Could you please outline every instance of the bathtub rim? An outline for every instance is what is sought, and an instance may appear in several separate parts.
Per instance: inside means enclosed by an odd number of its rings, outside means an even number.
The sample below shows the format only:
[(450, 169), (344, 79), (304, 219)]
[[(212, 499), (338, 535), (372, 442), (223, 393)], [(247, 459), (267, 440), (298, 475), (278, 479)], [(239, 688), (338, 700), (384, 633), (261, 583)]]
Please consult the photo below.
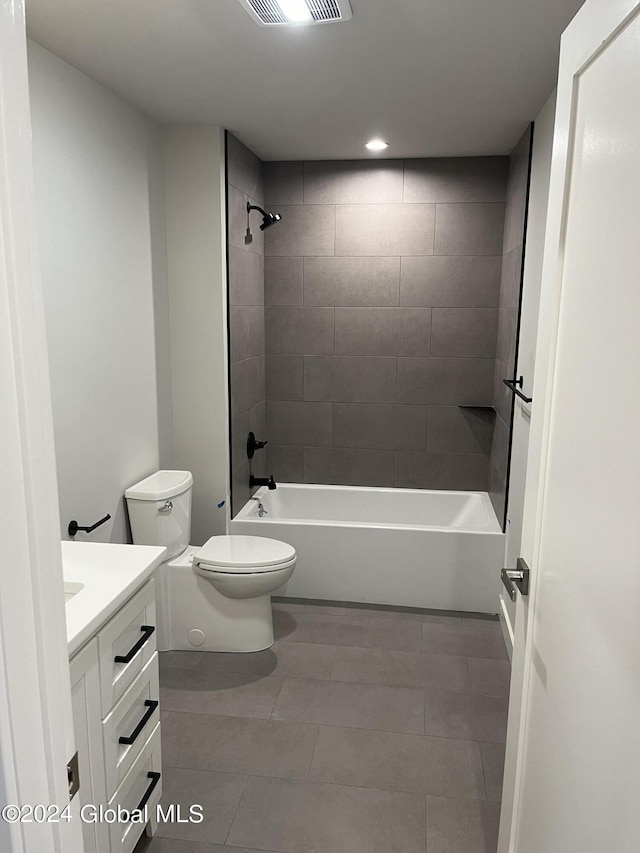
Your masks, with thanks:
[(254, 498), (262, 498), (268, 494), (268, 488), (262, 485), (230, 521), (231, 525), (236, 522), (272, 525), (280, 524), (296, 526), (310, 525), (320, 527), (361, 528), (366, 529), (428, 531), (461, 535), (505, 535), (496, 515), (488, 492), (476, 490), (446, 490), (406, 489), (390, 487), (360, 486), (351, 486), (324, 484), (280, 483), (277, 488), (293, 488), (305, 490), (335, 490), (366, 493), (373, 492), (387, 494), (396, 494), (421, 496), (426, 494), (435, 495), (476, 496), (480, 498), (485, 508), (489, 510), (490, 528), (457, 527), (419, 524), (403, 524), (357, 521), (344, 521), (336, 519), (311, 519), (303, 517), (280, 517), (266, 518), (257, 516), (257, 502)]

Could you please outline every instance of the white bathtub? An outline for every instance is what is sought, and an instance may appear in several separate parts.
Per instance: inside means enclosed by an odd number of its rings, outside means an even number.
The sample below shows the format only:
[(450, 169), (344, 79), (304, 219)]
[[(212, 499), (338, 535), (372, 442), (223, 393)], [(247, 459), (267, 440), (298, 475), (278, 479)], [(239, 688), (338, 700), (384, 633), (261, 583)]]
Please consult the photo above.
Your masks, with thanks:
[(230, 523), (230, 533), (270, 537), (293, 544), (299, 559), (293, 577), (277, 593), (282, 596), (490, 613), (496, 613), (505, 540), (487, 493), (453, 492), (312, 485), (282, 484), (273, 492), (264, 487), (256, 493), (268, 513), (260, 519), (256, 500), (250, 500)]

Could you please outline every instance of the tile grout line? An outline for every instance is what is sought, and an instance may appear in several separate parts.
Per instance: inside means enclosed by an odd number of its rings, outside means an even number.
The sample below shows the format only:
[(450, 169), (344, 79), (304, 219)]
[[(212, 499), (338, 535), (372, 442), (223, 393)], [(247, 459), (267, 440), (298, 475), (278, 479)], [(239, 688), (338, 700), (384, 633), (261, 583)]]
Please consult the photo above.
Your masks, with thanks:
[(244, 783), (242, 793), (239, 799), (236, 807), (234, 811), (233, 816), (229, 824), (228, 830), (225, 836), (225, 846), (229, 838), (230, 834), (241, 804), (244, 798), (246, 791), (249, 779), (249, 774), (236, 774), (244, 776)]

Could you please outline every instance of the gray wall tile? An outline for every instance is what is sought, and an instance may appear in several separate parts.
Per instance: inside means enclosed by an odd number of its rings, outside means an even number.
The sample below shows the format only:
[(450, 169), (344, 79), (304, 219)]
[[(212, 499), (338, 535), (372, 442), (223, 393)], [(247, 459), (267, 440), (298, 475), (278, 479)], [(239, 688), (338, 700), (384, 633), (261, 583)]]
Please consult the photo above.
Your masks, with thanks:
[(494, 360), (475, 358), (398, 358), (398, 403), (482, 406), (492, 406), (494, 371)]
[(336, 208), (332, 205), (313, 205), (309, 206), (293, 205), (280, 205), (278, 212), (282, 215), (282, 220), (266, 231), (265, 252), (266, 256), (321, 256), (334, 254), (334, 247)]
[(310, 161), (304, 163), (304, 204), (356, 204), (399, 203), (403, 202), (403, 160), (384, 160), (378, 161), (353, 160), (349, 161)]
[(256, 357), (233, 363), (230, 368), (231, 390), (231, 406), (232, 418), (258, 404), (263, 398), (260, 394), (260, 374), (261, 366), (260, 359)]
[(498, 307), (500, 293), (500, 258), (496, 256), (425, 256), (402, 258), (400, 286), (400, 304), (407, 306), (440, 307)]
[(498, 313), (498, 321), (496, 351), (496, 357), (503, 363), (513, 369), (515, 368), (515, 353), (517, 333), (517, 310), (513, 309), (501, 308)]
[(277, 445), (269, 443), (267, 450), (267, 464), (269, 471), (277, 482), (283, 482), (304, 483), (304, 448), (300, 446), (287, 446)]
[(504, 251), (508, 252), (523, 242), (524, 219), (526, 211), (530, 139), (530, 127), (525, 132), (515, 147), (509, 158), (509, 173), (505, 217), (504, 244)]
[(359, 257), (327, 257), (323, 258), (304, 258), (304, 305), (316, 306), (398, 306), (400, 271), (400, 258), (388, 257), (377, 258)]
[[(259, 227), (262, 218), (254, 210), (249, 220), (246, 207), (248, 201), (256, 204), (256, 200), (241, 192), (236, 187), (229, 185), (228, 190), (228, 218), (229, 240), (230, 245), (264, 256), (264, 234)], [(250, 230), (246, 232), (249, 224)]]
[[(490, 406), (494, 399), (498, 305), (509, 311), (516, 291), (506, 273), (517, 266), (515, 253), (501, 267), (508, 158), (488, 157), (409, 161), (372, 160), (265, 164), (265, 206), (282, 214), (284, 220), (265, 233), (264, 287), (268, 386), (266, 396), (279, 409), (270, 409), (268, 428), (272, 457), (289, 481), (321, 478), (325, 480), (387, 483), (399, 473), (392, 452), (414, 447), (430, 458), (428, 483), (454, 487), (464, 481), (478, 487), (483, 455), (488, 443), (488, 416), (469, 413), (457, 406)], [(232, 245), (260, 255), (261, 245), (244, 245), (246, 193), (259, 192), (249, 178), (236, 179), (244, 193), (230, 194)], [(248, 315), (239, 314), (232, 326), (232, 358), (261, 357), (250, 341), (255, 328)], [(232, 302), (250, 303), (259, 298), (257, 281), (235, 268)], [(245, 370), (236, 397), (242, 406), (261, 394), (261, 374)], [(385, 413), (366, 422), (358, 410), (377, 406)], [(423, 423), (426, 405), (452, 408), (433, 411), (429, 431)], [(502, 330), (502, 346), (508, 348), (508, 323)], [(248, 409), (254, 419), (261, 410), (259, 401)]]
[(491, 412), (471, 408), (467, 409), (456, 406), (429, 406), (427, 414), (427, 451), (431, 453), (483, 454), (488, 456), (491, 449), (495, 415)]
[(426, 408), (422, 406), (408, 406), (380, 404), (334, 403), (334, 429), (333, 440), (334, 446), (348, 448), (389, 449), (420, 450), (426, 448)]
[(304, 360), (304, 399), (320, 401), (350, 402), (393, 403), (396, 399), (396, 359), (391, 357), (306, 356)]
[(267, 399), (272, 400), (285, 400), (290, 401), (303, 400), (303, 356), (270, 354), (266, 356), (267, 374)]
[(468, 490), (477, 490), (486, 491), (488, 474), (488, 458), (480, 454), (464, 454), (396, 451), (395, 486), (402, 488)]
[(303, 203), (303, 162), (269, 162), (264, 164), (264, 188), (265, 204), (266, 208), (282, 205), (295, 205)]
[(262, 161), (245, 145), (232, 134), (227, 134), (227, 157), (228, 183), (253, 199), (262, 206), (264, 200), (263, 167)]
[(435, 205), (371, 204), (369, 205), (339, 205), (336, 209), (336, 239), (335, 254), (346, 256), (393, 256), (433, 254), (434, 239)]
[(267, 428), (270, 442), (277, 445), (318, 446), (331, 446), (333, 433), (332, 420), (332, 404), (321, 402), (296, 402), (274, 401), (268, 400), (267, 405)]
[(354, 355), (428, 355), (430, 349), (431, 309), (385, 308), (335, 308), (335, 354)]
[(497, 309), (445, 308), (433, 308), (432, 315), (431, 354), (436, 356), (495, 358), (498, 315)]
[(506, 481), (508, 459), (509, 427), (500, 417), (497, 417), (493, 434), (493, 439), (491, 453), (491, 462), (494, 465), (501, 480)]
[(264, 305), (264, 260), (263, 256), (230, 245), (229, 250), (228, 277), (229, 281), (229, 305)]
[(494, 384), (493, 405), (498, 416), (506, 423), (510, 423), (511, 411), (514, 395), (503, 383), (504, 379), (513, 379), (513, 370), (496, 358), (495, 365)]
[(303, 257), (267, 257), (264, 261), (264, 282), (265, 304), (274, 306), (289, 305), (303, 305)]
[(296, 307), (266, 307), (265, 312), (266, 336), (266, 353), (301, 354), (332, 354), (334, 350), (334, 308)]
[(230, 339), (231, 363), (262, 355), (265, 350), (265, 331), (264, 310), (263, 306), (231, 306), (230, 311)]
[(499, 308), (514, 309), (518, 308), (520, 292), (523, 254), (523, 246), (521, 244), (502, 256), (502, 261), (500, 291)]
[(308, 448), (304, 448), (304, 483), (385, 487), (392, 487), (394, 480), (394, 450), (374, 450), (331, 448)]
[(246, 445), (248, 433), (250, 429), (250, 415), (248, 409), (233, 418), (231, 422), (231, 452), (232, 470), (235, 471), (248, 465), (248, 461), (246, 453)]
[(504, 203), (476, 203), (474, 204), (438, 204), (436, 214), (434, 255), (501, 255), (504, 223)]
[(459, 202), (504, 202), (506, 197), (509, 162), (508, 157), (460, 157), (407, 160), (405, 165), (404, 188), (404, 201), (416, 203)]

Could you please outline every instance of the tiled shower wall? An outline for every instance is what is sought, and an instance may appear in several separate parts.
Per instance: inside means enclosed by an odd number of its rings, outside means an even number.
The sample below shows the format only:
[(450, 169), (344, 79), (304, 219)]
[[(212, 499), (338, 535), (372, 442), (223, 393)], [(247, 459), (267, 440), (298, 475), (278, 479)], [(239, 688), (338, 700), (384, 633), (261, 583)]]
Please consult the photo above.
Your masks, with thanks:
[[(229, 329), (232, 446), (231, 451), (233, 513), (235, 514), (249, 498), (249, 463), (246, 452), (246, 442), (249, 431), (253, 430), (259, 439), (265, 437), (266, 427), (265, 383), (264, 238), (259, 226), (263, 219), (254, 211), (248, 221), (246, 209), (246, 201), (263, 206), (264, 198), (262, 163), (255, 155), (232, 135), (227, 133), (228, 224)], [(266, 471), (266, 459), (264, 453), (255, 455), (253, 474), (263, 476)], [(250, 222), (250, 234), (246, 232)]]
[(532, 130), (530, 126), (514, 149), (509, 159), (509, 172), (504, 232), (498, 320), (498, 326), (493, 405), (496, 411), (495, 425), (490, 459), (489, 482), (489, 492), (498, 519), (502, 522), (505, 513), (506, 485), (508, 477), (509, 443), (514, 396), (503, 383), (503, 379), (513, 379), (516, 359), (518, 312), (520, 297), (525, 225), (528, 200), (528, 184)]
[(266, 394), (269, 472), (282, 481), (445, 489), (488, 489), (494, 414), (481, 407), (493, 407), (508, 157), (401, 160), (264, 163), (266, 207), (282, 214), (282, 221), (265, 232)]

